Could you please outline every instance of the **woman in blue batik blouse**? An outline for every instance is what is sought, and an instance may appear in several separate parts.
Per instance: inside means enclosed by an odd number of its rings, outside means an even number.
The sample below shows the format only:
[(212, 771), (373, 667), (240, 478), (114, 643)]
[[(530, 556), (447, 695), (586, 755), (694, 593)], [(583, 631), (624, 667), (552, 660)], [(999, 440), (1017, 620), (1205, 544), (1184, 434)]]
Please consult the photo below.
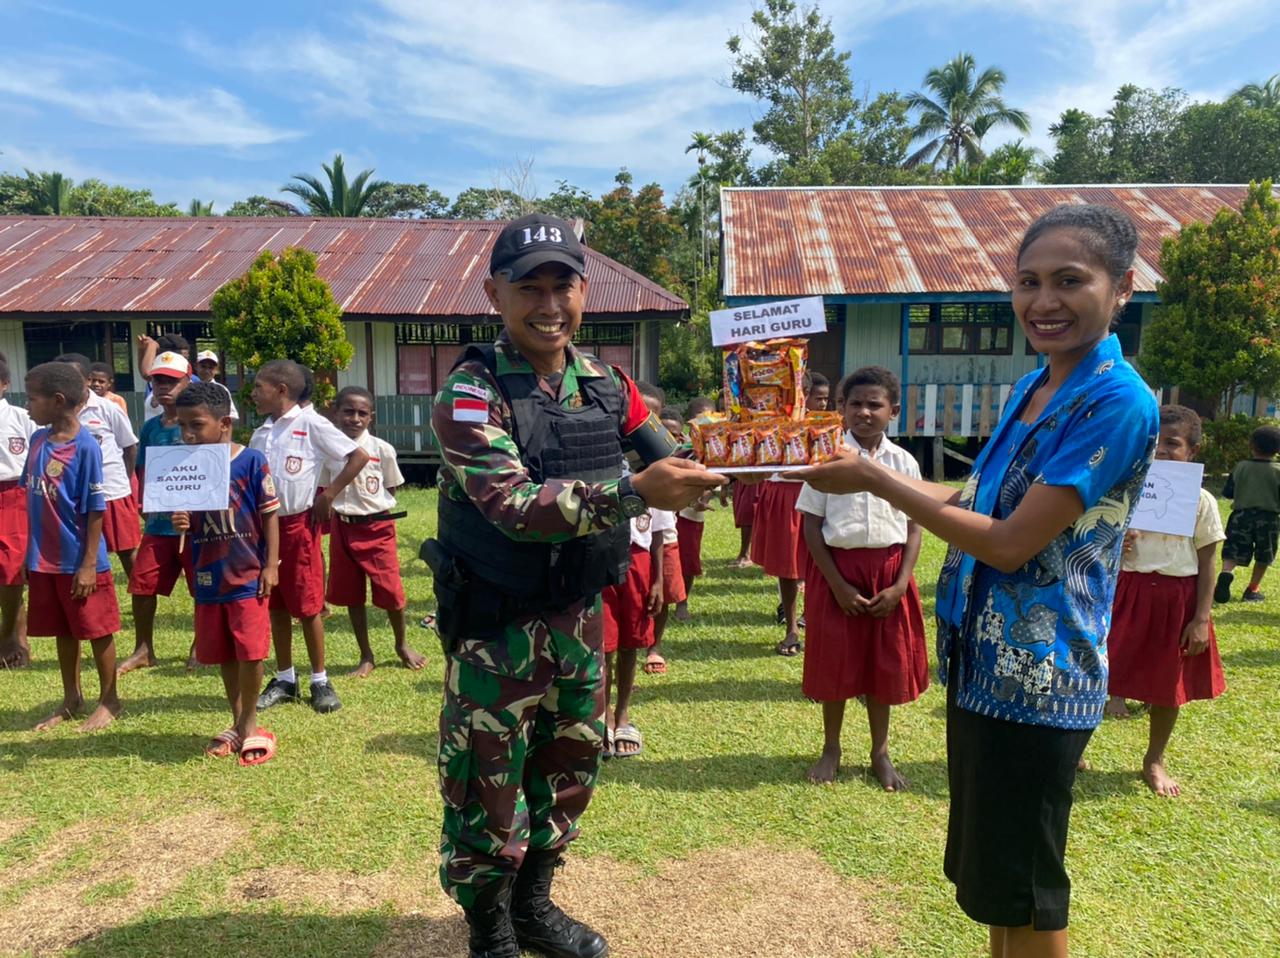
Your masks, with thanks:
[(795, 474), (823, 493), (867, 491), (887, 500), (951, 545), (937, 587), (939, 674), (948, 687), (948, 762), (951, 799), (945, 867), (961, 908), (974, 920), (988, 925), (992, 958), (1066, 956), (1069, 885), (1064, 859), (1074, 774), (1091, 733), (1100, 721), (1108, 692), (1106, 638), (1124, 534), (1152, 457), (1158, 426), (1157, 403), (1123, 355), (1111, 327), (1132, 294), (1137, 232), (1125, 214), (1107, 207), (1069, 204), (1046, 213), (1028, 228), (1019, 250), (1011, 304), (1029, 342), (1048, 362), (1018, 382), (963, 491), (906, 477), (852, 455)]

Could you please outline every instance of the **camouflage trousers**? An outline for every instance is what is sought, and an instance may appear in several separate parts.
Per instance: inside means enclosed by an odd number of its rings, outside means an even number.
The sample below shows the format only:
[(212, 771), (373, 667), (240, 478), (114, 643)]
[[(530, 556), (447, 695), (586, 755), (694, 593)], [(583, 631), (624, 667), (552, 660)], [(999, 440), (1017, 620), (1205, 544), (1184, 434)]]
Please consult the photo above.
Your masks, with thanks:
[(604, 732), (601, 605), (598, 596), (589, 604), (512, 624), (497, 640), (463, 640), (447, 662), (440, 726), (438, 765), (443, 806), (440, 879), (444, 890), (463, 907), (469, 907), (479, 889), (490, 881), (517, 872), (527, 850), (559, 849), (577, 836), (577, 822), (590, 802), (599, 770)]

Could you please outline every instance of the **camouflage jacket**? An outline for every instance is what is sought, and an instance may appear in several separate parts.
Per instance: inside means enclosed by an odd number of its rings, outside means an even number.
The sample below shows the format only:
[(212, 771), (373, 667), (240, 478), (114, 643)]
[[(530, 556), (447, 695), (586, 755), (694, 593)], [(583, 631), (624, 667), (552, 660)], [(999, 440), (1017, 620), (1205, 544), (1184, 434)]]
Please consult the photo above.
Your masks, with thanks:
[[(438, 481), (440, 493), (462, 503), (469, 499), (489, 521), (501, 527), (512, 539), (545, 542), (564, 541), (606, 529), (624, 521), (618, 493), (619, 479), (593, 483), (562, 479), (534, 482), (522, 462), (511, 429), (512, 414), (493, 375), (479, 360), (459, 364), (437, 391), (432, 411), (432, 425), (444, 462)], [(544, 380), (543, 387), (567, 409), (582, 405), (581, 380), (612, 376), (623, 396), (619, 436), (630, 435), (651, 417), (634, 383), (624, 373), (569, 345), (565, 369), (556, 395)], [(533, 371), (503, 332), (497, 342), (496, 365), (498, 374)]]

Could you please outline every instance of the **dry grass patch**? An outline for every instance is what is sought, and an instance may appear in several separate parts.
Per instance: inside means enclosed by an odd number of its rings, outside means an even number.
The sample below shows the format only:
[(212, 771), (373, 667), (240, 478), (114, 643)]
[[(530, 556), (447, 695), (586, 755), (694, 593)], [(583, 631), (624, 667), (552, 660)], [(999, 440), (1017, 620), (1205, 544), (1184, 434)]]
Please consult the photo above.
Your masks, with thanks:
[(24, 832), (34, 824), (34, 819), (17, 817), (10, 819), (0, 819), (0, 843), (6, 842)]
[(292, 866), (279, 866), (252, 871), (236, 879), (230, 890), (232, 900), (280, 902), (293, 911), (316, 906), (328, 913), (349, 913), (373, 910), (389, 904), (397, 913), (415, 913), (425, 910), (439, 910), (443, 915), (456, 910), (439, 892), (433, 868), (417, 874), (386, 872), (364, 875), (333, 872), (311, 872)]
[(6, 887), (31, 884), (11, 906), (0, 911), (0, 947), (8, 954), (51, 954), (128, 922), (170, 895), (194, 867), (216, 860), (225, 854), (237, 835), (232, 820), (209, 812), (195, 812), (177, 817), (146, 822), (126, 828), (107, 822), (84, 822), (56, 834), (34, 858), (0, 872), (0, 880)]

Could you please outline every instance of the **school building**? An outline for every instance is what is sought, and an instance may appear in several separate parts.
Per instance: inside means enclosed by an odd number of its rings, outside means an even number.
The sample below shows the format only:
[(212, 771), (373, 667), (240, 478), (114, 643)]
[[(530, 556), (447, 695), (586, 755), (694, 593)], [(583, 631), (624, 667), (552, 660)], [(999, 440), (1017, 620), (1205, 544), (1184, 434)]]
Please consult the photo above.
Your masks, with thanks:
[[(355, 354), (349, 368), (338, 372), (336, 384), (365, 386), (377, 396), (377, 431), (410, 460), (434, 460), (429, 424), (431, 396), (468, 343), (493, 341), (502, 325), (482, 292), (490, 248), (503, 222), (471, 221), (312, 218), (103, 218), (61, 217), (0, 217), (0, 350), (7, 356), (18, 401), (26, 369), (71, 350), (114, 365), (117, 391), (126, 397), (138, 424), (145, 383), (136, 367), (135, 344), (138, 334), (180, 333), (198, 349), (217, 349), (208, 306), (221, 285), (245, 273), (262, 250), (301, 246), (318, 254), (318, 274), (330, 284)], [(577, 343), (640, 379), (656, 380), (659, 323), (688, 317), (685, 301), (615, 261), (587, 249), (588, 296)], [(232, 390), (241, 385), (244, 369), (223, 367)]]
[[(1009, 298), (1018, 245), (1026, 227), (1039, 215), (1062, 203), (1098, 203), (1123, 208), (1133, 220), (1141, 236), (1135, 269), (1135, 295), (1124, 311), (1118, 332), (1126, 357), (1136, 356), (1155, 304), (1161, 243), (1189, 222), (1210, 220), (1223, 207), (1239, 208), (1248, 187), (1229, 185), (1118, 185), (1112, 186), (724, 188), (721, 192), (723, 297), (730, 307), (783, 298), (822, 295), (827, 308), (828, 332), (810, 339), (810, 365), (836, 382), (840, 375), (863, 365), (881, 365), (898, 372), (905, 388), (897, 435), (932, 440), (934, 470), (940, 469), (944, 437), (988, 437), (1013, 383), (1040, 363), (1013, 316)], [(1246, 397), (1238, 408), (1261, 414), (1274, 406), (1266, 398)]]

